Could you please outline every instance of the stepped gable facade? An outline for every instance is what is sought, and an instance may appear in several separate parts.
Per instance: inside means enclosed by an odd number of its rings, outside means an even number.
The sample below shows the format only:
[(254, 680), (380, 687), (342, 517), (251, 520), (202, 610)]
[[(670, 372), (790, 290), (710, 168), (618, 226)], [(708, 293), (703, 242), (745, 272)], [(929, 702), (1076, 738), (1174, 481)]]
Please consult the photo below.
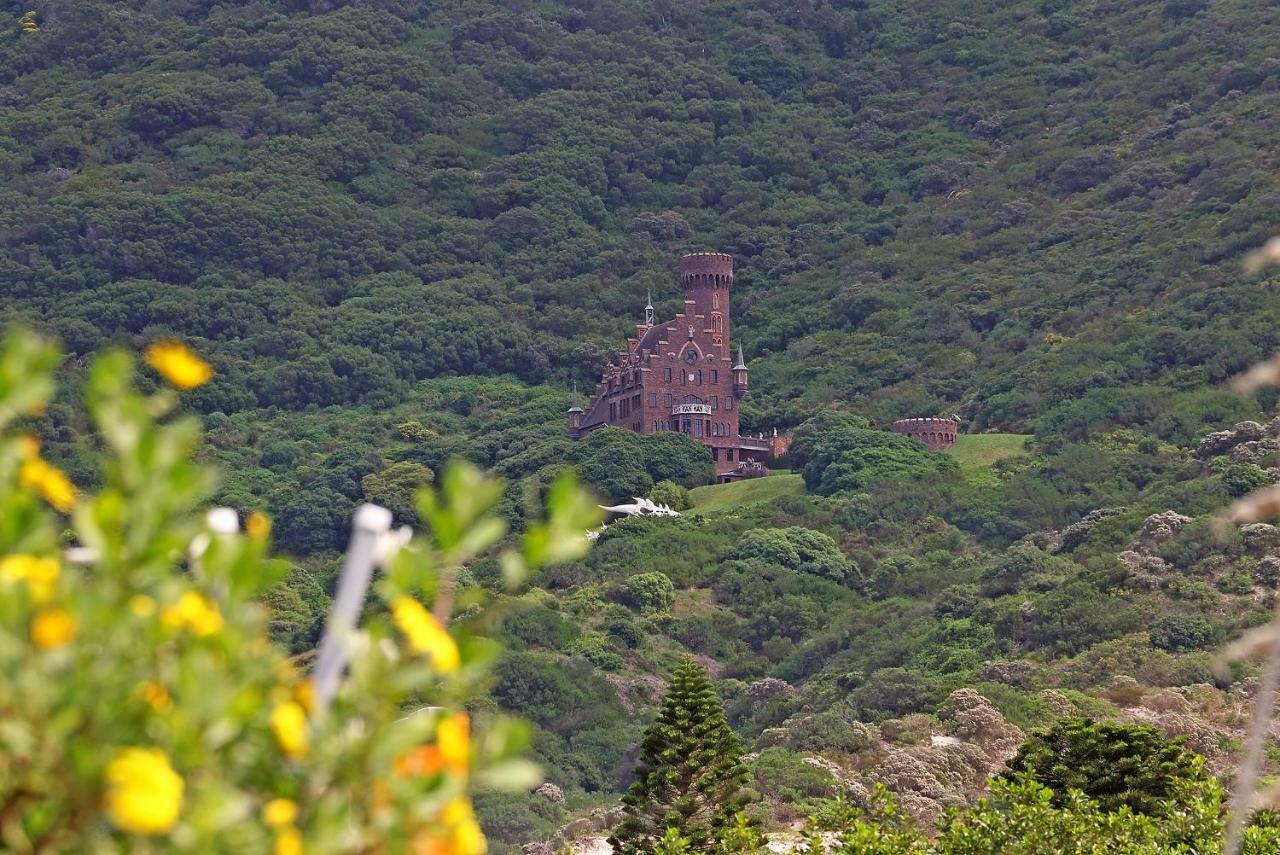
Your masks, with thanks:
[(576, 393), (568, 414), (569, 436), (575, 440), (603, 426), (617, 426), (644, 434), (679, 430), (710, 448), (719, 481), (761, 473), (758, 465), (770, 457), (772, 441), (763, 437), (754, 438), (739, 436), (739, 403), (748, 391), (748, 371), (739, 346), (735, 358), (730, 339), (730, 296), (734, 277), (732, 256), (712, 251), (686, 254), (679, 260), (680, 283), (684, 296), (684, 310), (669, 322), (655, 323), (652, 304), (646, 305), (644, 322), (636, 325), (635, 334), (610, 362), (585, 407), (579, 406)]
[(935, 418), (911, 418), (895, 421), (892, 425), (892, 431), (897, 433), (915, 438), (924, 443), (930, 452), (944, 451), (952, 447), (955, 443), (959, 428), (959, 422), (953, 419)]

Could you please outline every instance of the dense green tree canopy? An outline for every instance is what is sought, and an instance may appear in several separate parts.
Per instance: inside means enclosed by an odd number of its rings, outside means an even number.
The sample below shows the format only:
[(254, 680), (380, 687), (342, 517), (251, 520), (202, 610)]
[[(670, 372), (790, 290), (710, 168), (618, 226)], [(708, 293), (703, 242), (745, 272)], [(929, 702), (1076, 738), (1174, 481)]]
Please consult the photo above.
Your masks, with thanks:
[(1120, 724), (1079, 719), (1063, 719), (1044, 732), (1035, 734), (1023, 744), (1008, 764), (1010, 774), (1025, 774), (1051, 789), (1056, 803), (1062, 805), (1069, 801), (1068, 790), (1078, 790), (1109, 812), (1125, 807), (1136, 813), (1161, 814), (1174, 808), (1173, 796), (1178, 785), (1205, 780), (1203, 760), (1176, 743), (1169, 742), (1154, 727), (1144, 724)]
[(600, 363), (639, 320), (647, 287), (665, 317), (680, 309), (673, 262), (682, 249), (723, 248), (737, 257), (734, 332), (752, 357), (753, 393), (743, 412), (751, 427), (791, 426), (832, 402), (859, 401), (875, 420), (959, 412), (977, 427), (1028, 428), (1077, 440), (1112, 425), (1150, 425), (1173, 441), (1239, 413), (1239, 403), (1194, 386), (1219, 381), (1277, 347), (1276, 295), (1238, 276), (1237, 258), (1276, 230), (1274, 23), (1264, 2), (1102, 2), (1085, 13), (1070, 3), (866, 2), (671, 4), (616, 0), (547, 4), (348, 2), (113, 3), (78, 0), (10, 9), (0, 32), (0, 280), (10, 285), (3, 309), (55, 330), (78, 356), (109, 342), (179, 334), (212, 355), (220, 377), (193, 398), (204, 412), (397, 402), (423, 377), (502, 373), (537, 382), (595, 381)]

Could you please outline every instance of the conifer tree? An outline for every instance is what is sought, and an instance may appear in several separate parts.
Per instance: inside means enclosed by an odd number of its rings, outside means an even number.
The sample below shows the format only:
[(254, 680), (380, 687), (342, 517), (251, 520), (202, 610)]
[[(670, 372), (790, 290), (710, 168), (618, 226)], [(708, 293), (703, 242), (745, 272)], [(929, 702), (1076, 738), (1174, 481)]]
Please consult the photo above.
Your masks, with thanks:
[(713, 852), (723, 832), (735, 826), (735, 818), (746, 797), (742, 790), (747, 778), (739, 742), (726, 721), (722, 704), (704, 670), (687, 657), (673, 673), (658, 719), (644, 733), (636, 779), (623, 799), (625, 818), (609, 840), (618, 855), (647, 855), (654, 852), (671, 828), (688, 841), (688, 852)]

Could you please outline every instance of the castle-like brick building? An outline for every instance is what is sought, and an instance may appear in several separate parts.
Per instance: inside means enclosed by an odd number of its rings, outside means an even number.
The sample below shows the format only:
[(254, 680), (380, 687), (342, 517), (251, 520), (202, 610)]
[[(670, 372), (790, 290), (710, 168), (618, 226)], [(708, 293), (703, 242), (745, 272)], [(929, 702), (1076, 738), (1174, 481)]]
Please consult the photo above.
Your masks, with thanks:
[(655, 323), (653, 305), (647, 304), (645, 320), (606, 368), (585, 409), (578, 405), (576, 393), (568, 415), (570, 437), (577, 439), (598, 428), (611, 425), (646, 433), (680, 431), (709, 447), (721, 481), (763, 474), (762, 463), (771, 457), (772, 440), (739, 436), (739, 403), (748, 391), (748, 371), (739, 346), (735, 361), (730, 341), (730, 295), (734, 276), (732, 255), (699, 251), (680, 258), (680, 282), (684, 295), (684, 310), (668, 323)]

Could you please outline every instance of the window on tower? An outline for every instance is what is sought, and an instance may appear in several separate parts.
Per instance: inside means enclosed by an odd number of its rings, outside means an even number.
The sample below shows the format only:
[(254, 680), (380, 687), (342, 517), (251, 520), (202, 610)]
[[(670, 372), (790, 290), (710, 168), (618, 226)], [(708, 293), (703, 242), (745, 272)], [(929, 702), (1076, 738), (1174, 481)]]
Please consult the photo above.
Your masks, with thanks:
[(664, 369), (664, 380), (668, 382), (672, 381), (672, 369), (668, 367)]
[(657, 393), (652, 392), (648, 394), (648, 407), (657, 407)]
[(718, 369), (711, 369), (711, 384), (714, 385), (718, 384)]

